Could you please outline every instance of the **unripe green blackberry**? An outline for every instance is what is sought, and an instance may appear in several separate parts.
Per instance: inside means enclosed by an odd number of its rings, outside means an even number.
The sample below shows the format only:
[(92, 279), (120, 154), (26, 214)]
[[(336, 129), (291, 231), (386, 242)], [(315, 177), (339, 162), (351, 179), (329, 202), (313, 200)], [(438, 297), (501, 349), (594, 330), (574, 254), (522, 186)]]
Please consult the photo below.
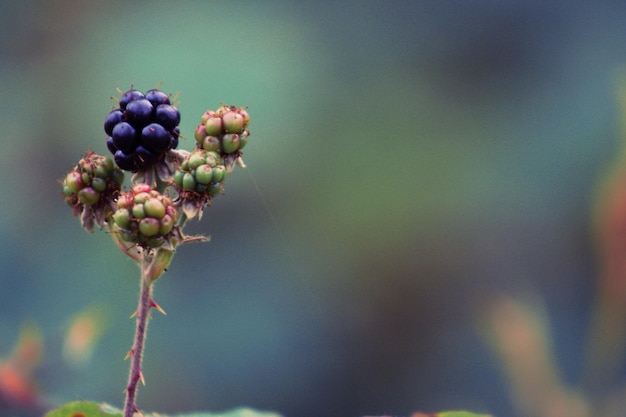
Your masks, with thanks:
[(125, 174), (114, 164), (110, 158), (98, 155), (89, 151), (66, 176), (61, 182), (64, 196), (66, 203), (72, 207), (74, 216), (80, 215), (82, 225), (87, 231), (93, 232), (94, 224), (102, 227), (115, 209), (114, 200), (119, 193)]
[(143, 247), (152, 248), (163, 245), (173, 234), (173, 230), (178, 216), (177, 211), (171, 198), (153, 189), (146, 184), (141, 183), (134, 186), (130, 192), (121, 194), (117, 202), (117, 209), (112, 218), (116, 227), (116, 232), (121, 234), (121, 238), (127, 242), (131, 242)]
[[(224, 178), (224, 174), (225, 170), (222, 158), (216, 152), (206, 151), (202, 149), (195, 149), (181, 164), (174, 175), (174, 183), (180, 193), (188, 192), (200, 194), (206, 194), (206, 188), (212, 184), (222, 182)], [(204, 186), (199, 188), (198, 185)]]
[(217, 152), (209, 151), (202, 149), (194, 149), (183, 161), (177, 169), (173, 177), (174, 185), (179, 194), (179, 199), (187, 216), (191, 218), (199, 214), (204, 207), (210, 203), (210, 199), (223, 191), (223, 182), (226, 172), (223, 159)]
[(216, 111), (208, 110), (203, 114), (194, 134), (198, 148), (208, 151), (212, 151), (219, 152), (221, 156), (232, 155), (235, 159), (241, 154), (240, 150), (247, 144), (249, 133), (248, 126), (250, 119), (248, 112), (243, 107), (239, 108), (234, 106), (221, 105)]
[(120, 169), (115, 166), (110, 158), (99, 155), (89, 151), (65, 177), (62, 182), (63, 192), (66, 202), (71, 206), (78, 210), (83, 206), (92, 206), (101, 208), (112, 203), (114, 197), (119, 191), (124, 178), (124, 174)]

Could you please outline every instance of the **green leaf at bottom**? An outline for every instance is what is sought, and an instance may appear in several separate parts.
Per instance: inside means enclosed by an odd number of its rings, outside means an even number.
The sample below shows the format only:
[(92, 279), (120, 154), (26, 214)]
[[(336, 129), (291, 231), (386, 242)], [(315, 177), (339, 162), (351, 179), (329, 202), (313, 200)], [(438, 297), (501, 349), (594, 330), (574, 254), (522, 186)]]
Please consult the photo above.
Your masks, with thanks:
[[(122, 411), (107, 404), (83, 401), (78, 401), (65, 404), (58, 408), (47, 413), (44, 417), (122, 417)], [(199, 412), (195, 413), (181, 414), (171, 417), (282, 417), (281, 415), (271, 412), (261, 412), (248, 408), (239, 408), (228, 412), (212, 413)], [(158, 413), (144, 413), (143, 417), (166, 417), (165, 415)]]
[(45, 414), (45, 417), (122, 417), (122, 411), (106, 404), (102, 404), (94, 402), (81, 401), (77, 401), (64, 404), (60, 407)]
[[(107, 404), (101, 403), (82, 401), (78, 401), (65, 404), (60, 407), (45, 414), (45, 417), (122, 417), (123, 414), (121, 410)], [(238, 408), (230, 411), (215, 413), (199, 412), (173, 415), (169, 417), (282, 417), (279, 413), (258, 411), (248, 408)], [(411, 417), (491, 417), (487, 415), (471, 413), (466, 411), (447, 411), (438, 413), (414, 413)], [(168, 416), (158, 413), (144, 413), (143, 417), (168, 417)]]
[[(184, 414), (178, 414), (170, 417), (282, 417), (281, 415), (273, 412), (264, 412), (258, 411), (248, 408), (239, 408), (230, 411), (217, 413), (209, 413), (203, 412)], [(159, 414), (154, 415), (150, 414), (147, 414), (146, 417), (164, 417)]]
[(414, 413), (411, 417), (492, 417), (484, 414), (477, 414), (465, 411), (445, 411), (447, 412), (433, 413)]

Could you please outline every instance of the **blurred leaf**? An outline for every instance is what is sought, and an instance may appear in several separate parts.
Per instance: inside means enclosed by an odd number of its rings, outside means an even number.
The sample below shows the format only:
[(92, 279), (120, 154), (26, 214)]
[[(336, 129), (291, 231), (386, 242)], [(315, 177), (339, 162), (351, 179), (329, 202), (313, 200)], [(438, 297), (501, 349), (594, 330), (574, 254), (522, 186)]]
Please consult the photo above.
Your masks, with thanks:
[[(55, 410), (46, 413), (45, 417), (117, 417), (122, 416), (122, 411), (106, 404), (102, 404), (93, 402), (78, 401), (65, 404)], [(279, 413), (258, 411), (248, 408), (239, 408), (230, 411), (219, 413), (209, 413), (203, 412), (173, 415), (169, 417), (282, 417)], [(410, 417), (490, 417), (489, 415), (481, 414), (477, 414), (465, 411), (448, 411), (437, 413), (415, 413)], [(148, 413), (142, 415), (145, 417), (168, 417), (159, 413)]]
[(600, 278), (595, 301), (594, 315), (592, 319), (588, 340), (585, 376), (586, 387), (594, 392), (602, 392), (621, 377), (619, 371), (623, 366), (626, 347), (626, 184), (626, 116), (626, 82), (622, 79), (619, 91), (619, 95), (622, 118), (621, 123), (621, 143), (613, 161), (597, 186), (594, 205), (593, 222), (596, 253), (600, 268)]
[[(281, 415), (273, 412), (266, 412), (256, 411), (249, 408), (239, 408), (227, 412), (219, 413), (202, 413), (180, 414), (171, 417), (282, 417)], [(147, 417), (163, 417), (159, 414), (148, 414)]]
[(43, 350), (43, 338), (38, 327), (33, 324), (26, 324), (21, 328), (18, 341), (14, 347), (10, 360), (13, 365), (21, 370), (25, 373), (29, 373), (40, 364)]
[[(55, 410), (46, 413), (45, 417), (122, 417), (122, 411), (106, 404), (102, 404), (94, 402), (78, 401), (65, 404)], [(279, 414), (271, 412), (261, 412), (253, 410), (249, 408), (239, 408), (231, 411), (220, 413), (207, 413), (203, 412), (186, 414), (180, 414), (171, 417), (281, 417)], [(158, 413), (144, 413), (143, 417), (167, 417), (166, 415)]]
[(29, 375), (25, 375), (21, 371), (11, 364), (0, 361), (0, 398), (6, 401), (10, 404), (23, 408), (35, 408), (39, 401), (38, 393), (34, 386), (34, 383)]
[(79, 401), (63, 404), (62, 406), (45, 414), (45, 417), (113, 417), (111, 416), (122, 417), (122, 411), (114, 408), (106, 404), (102, 404), (93, 402)]
[(33, 410), (38, 409), (40, 402), (40, 397), (33, 380), (32, 373), (40, 364), (43, 350), (43, 338), (38, 328), (32, 324), (28, 324), (23, 326), (20, 332), (19, 338), (13, 349), (11, 356), (7, 359), (0, 358), (0, 398), (6, 401), (10, 404), (20, 408)]
[(70, 321), (67, 331), (64, 343), (63, 352), (64, 359), (71, 365), (76, 366), (83, 365), (91, 359), (94, 348), (104, 332), (105, 325), (104, 314), (101, 309), (95, 307), (91, 307), (76, 314)]
[[(588, 401), (579, 391), (566, 385), (561, 377), (553, 351), (548, 323), (547, 313), (538, 301), (521, 302), (506, 296), (495, 297), (489, 308), (485, 321), (487, 328), (487, 341), (497, 355), (509, 382), (512, 397), (520, 415), (538, 417), (557, 415), (565, 415), (569, 417), (581, 417), (590, 415)], [(562, 414), (558, 414), (553, 410), (561, 410)]]

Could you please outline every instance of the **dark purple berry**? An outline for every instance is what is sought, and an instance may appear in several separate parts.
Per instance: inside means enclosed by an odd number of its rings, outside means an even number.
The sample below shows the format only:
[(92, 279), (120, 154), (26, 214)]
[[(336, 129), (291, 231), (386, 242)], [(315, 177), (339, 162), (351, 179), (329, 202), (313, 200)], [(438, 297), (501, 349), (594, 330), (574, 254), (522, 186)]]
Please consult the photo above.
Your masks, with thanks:
[(121, 122), (116, 125), (113, 129), (112, 134), (112, 141), (116, 148), (123, 151), (128, 154), (132, 152), (136, 148), (137, 144), (136, 137), (136, 130), (129, 123), (125, 122)]
[(170, 144), (169, 149), (173, 149), (177, 148), (179, 141), (179, 135), (170, 134)]
[(168, 95), (162, 91), (157, 89), (151, 89), (146, 92), (145, 98), (148, 99), (155, 108), (161, 104), (170, 104), (170, 100)]
[(114, 159), (119, 168), (123, 170), (130, 171), (137, 171), (132, 157), (125, 153), (121, 150), (117, 150), (114, 155)]
[(126, 109), (126, 120), (136, 128), (140, 129), (144, 127), (151, 122), (153, 107), (151, 103), (145, 98), (142, 98), (131, 101), (127, 106)]
[(137, 90), (131, 89), (127, 91), (121, 96), (119, 103), (120, 109), (125, 110), (128, 104), (132, 101), (144, 98), (144, 94), (141, 91)]
[(165, 152), (170, 149), (170, 145), (171, 141), (170, 134), (163, 126), (157, 123), (151, 123), (142, 130), (141, 139), (141, 143), (144, 147), (153, 152), (159, 154)]
[(175, 128), (170, 131), (171, 137), (171, 144), (170, 149), (176, 149), (179, 143), (180, 131), (180, 129), (177, 125)]
[(134, 153), (132, 154), (132, 158), (137, 169), (142, 170), (148, 168), (153, 165), (158, 161), (160, 155), (149, 150), (140, 144), (136, 149)]
[(104, 124), (104, 129), (107, 135), (111, 136), (114, 126), (123, 121), (123, 117), (124, 115), (123, 111), (119, 109), (112, 110), (106, 117)]
[(112, 153), (110, 154), (115, 154), (115, 153), (118, 149), (115, 145), (112, 137), (108, 137), (106, 143), (108, 150)]
[(168, 104), (162, 104), (157, 106), (155, 112), (155, 121), (159, 123), (168, 130), (172, 130), (179, 124), (180, 120), (180, 114), (178, 110), (175, 106)]

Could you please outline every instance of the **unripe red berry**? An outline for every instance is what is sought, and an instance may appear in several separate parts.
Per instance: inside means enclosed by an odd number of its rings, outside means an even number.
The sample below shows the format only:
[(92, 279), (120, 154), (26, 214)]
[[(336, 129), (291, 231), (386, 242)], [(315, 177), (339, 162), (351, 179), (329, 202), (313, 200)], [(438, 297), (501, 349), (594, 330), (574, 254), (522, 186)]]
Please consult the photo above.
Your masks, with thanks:
[(139, 225), (139, 230), (141, 234), (145, 237), (153, 237), (159, 234), (159, 231), (161, 226), (159, 220), (152, 217), (147, 217), (140, 220)]
[(240, 108), (239, 112), (242, 116), (244, 121), (244, 126), (246, 126), (248, 125), (250, 121), (250, 117), (248, 112), (243, 108)]
[(222, 115), (223, 128), (226, 133), (234, 133), (238, 134), (242, 133), (244, 126), (244, 117), (237, 111), (232, 110), (225, 112), (223, 116)]
[(221, 105), (214, 113), (220, 117), (222, 117), (227, 111), (231, 110), (231, 107), (227, 105)]
[(98, 192), (91, 187), (86, 187), (82, 189), (77, 193), (78, 200), (83, 204), (88, 205), (92, 205), (98, 202), (100, 195)]
[(145, 208), (144, 209), (144, 204), (135, 202), (135, 203), (132, 208), (132, 215), (138, 219), (142, 219), (146, 217)]
[(116, 225), (123, 229), (127, 229), (129, 227), (131, 214), (128, 209), (123, 208), (119, 208), (113, 215), (113, 219)]
[(240, 147), (241, 142), (240, 137), (238, 134), (229, 133), (224, 135), (222, 139), (222, 149), (224, 153), (229, 154), (236, 152)]
[(117, 206), (121, 208), (125, 208), (128, 209), (132, 208), (133, 203), (134, 199), (132, 194), (126, 194), (127, 193), (120, 195), (120, 196), (117, 201)]
[(152, 217), (159, 219), (163, 218), (165, 214), (166, 209), (164, 204), (157, 198), (149, 198), (144, 204), (144, 210), (146, 215)]
[(210, 136), (220, 136), (223, 132), (223, 119), (219, 117), (211, 117), (206, 120), (205, 126), (205, 133)]
[(218, 138), (214, 136), (206, 136), (203, 141), (202, 144), (202, 148), (207, 151), (215, 152), (219, 152), (221, 148), (221, 144), (219, 138)]
[(148, 193), (152, 190), (150, 186), (150, 185), (143, 183), (139, 183), (135, 185), (134, 185), (132, 189), (132, 191), (134, 195), (144, 192)]
[(175, 223), (173, 217), (168, 215), (166, 215), (161, 219), (159, 233), (162, 235), (166, 235), (171, 232), (173, 228)]
[(140, 192), (134, 195), (134, 204), (142, 204), (146, 202), (147, 200), (151, 198), (151, 193), (149, 192)]
[(201, 123), (203, 126), (210, 117), (213, 117), (217, 114), (212, 110), (207, 110), (201, 117)]
[(194, 136), (198, 144), (202, 145), (203, 142), (206, 136), (207, 136), (204, 125), (200, 124), (201, 125), (198, 125), (194, 133)]
[(71, 171), (66, 175), (65, 184), (68, 188), (71, 193), (76, 193), (82, 189), (84, 185), (81, 173), (75, 171)]

